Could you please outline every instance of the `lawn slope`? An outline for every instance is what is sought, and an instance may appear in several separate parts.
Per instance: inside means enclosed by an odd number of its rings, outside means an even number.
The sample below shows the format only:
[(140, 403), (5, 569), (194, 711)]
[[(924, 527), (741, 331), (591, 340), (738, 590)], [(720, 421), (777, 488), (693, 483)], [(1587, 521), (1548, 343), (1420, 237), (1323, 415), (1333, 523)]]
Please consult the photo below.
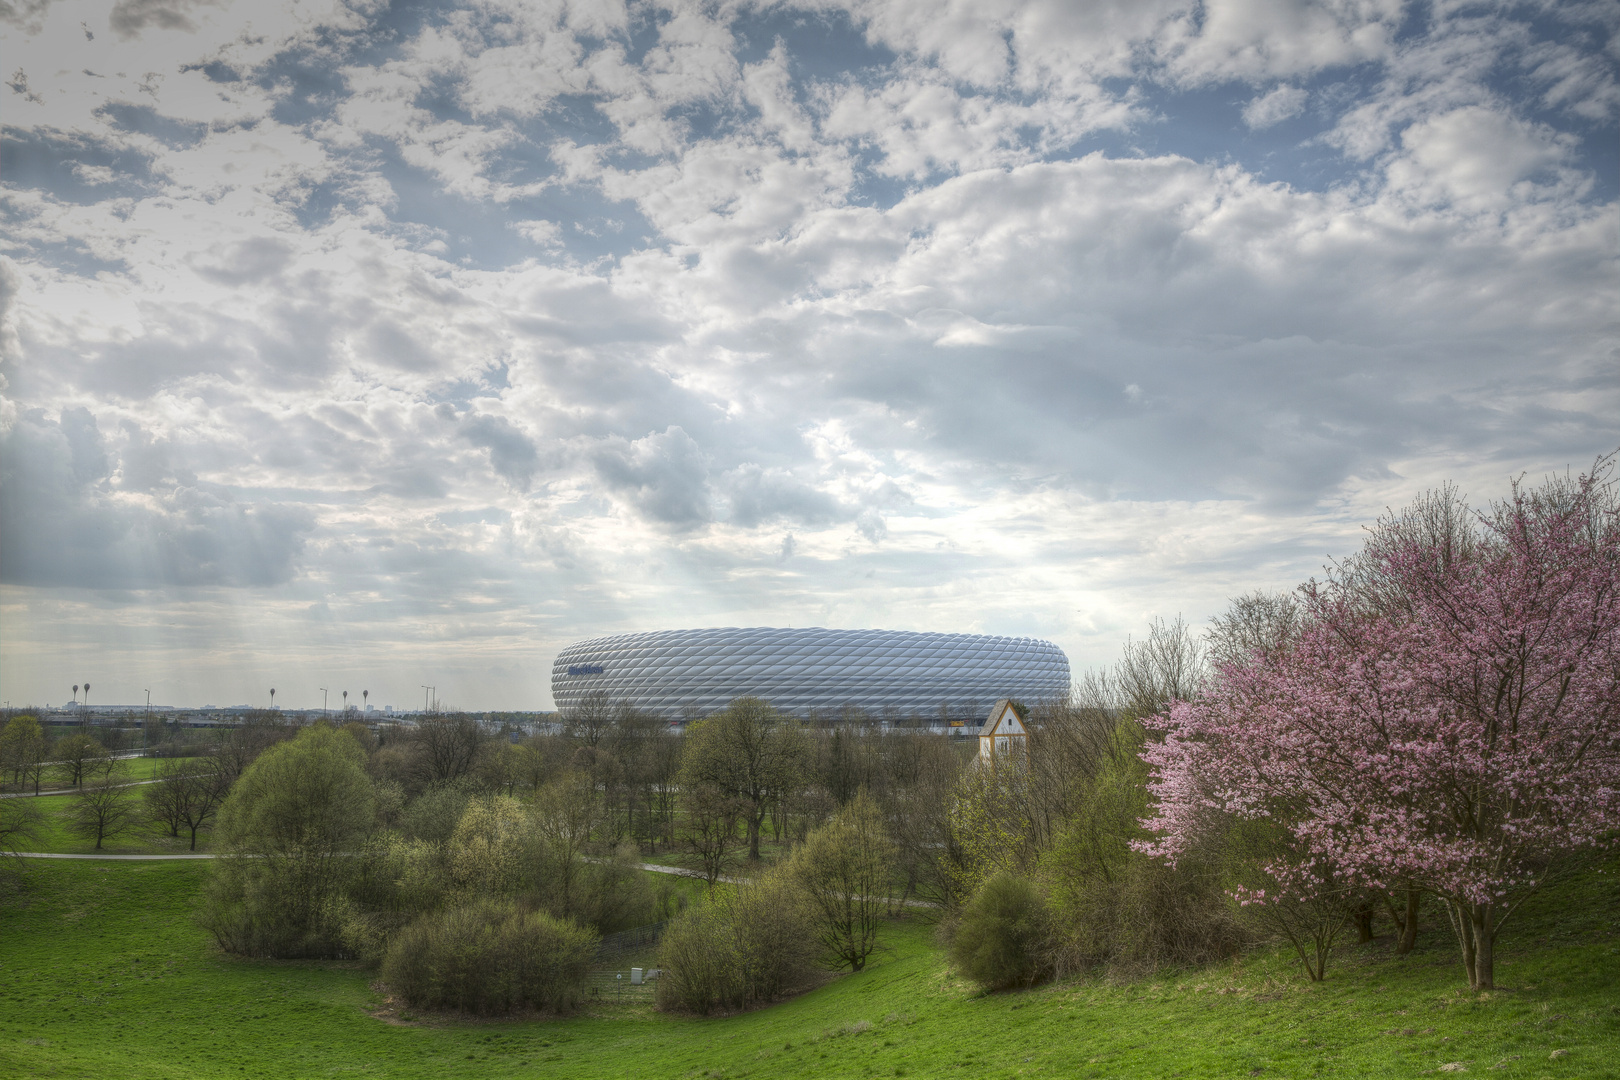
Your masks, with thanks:
[(191, 920), (203, 863), (49, 863), (33, 867), (31, 893), (0, 913), (0, 1075), (26, 1077), (694, 1077), (953, 1076), (1412, 1077), (1452, 1064), (1502, 1077), (1620, 1077), (1620, 878), (1614, 865), (1539, 899), (1507, 935), (1498, 968), (1502, 991), (1468, 994), (1448, 940), (1435, 928), (1409, 958), (1392, 958), (1386, 944), (1347, 948), (1325, 984), (1306, 984), (1289, 956), (1268, 949), (1231, 965), (1125, 983), (1085, 980), (1018, 994), (980, 996), (950, 974), (924, 925), (897, 922), (886, 937), (893, 950), (869, 968), (790, 1002), (742, 1016), (703, 1020), (664, 1016), (638, 1004), (596, 1006), (588, 1015), (557, 1021), (466, 1024), (389, 1022), (372, 1015), (383, 1003), (364, 970), (339, 964), (246, 962), (222, 958)]

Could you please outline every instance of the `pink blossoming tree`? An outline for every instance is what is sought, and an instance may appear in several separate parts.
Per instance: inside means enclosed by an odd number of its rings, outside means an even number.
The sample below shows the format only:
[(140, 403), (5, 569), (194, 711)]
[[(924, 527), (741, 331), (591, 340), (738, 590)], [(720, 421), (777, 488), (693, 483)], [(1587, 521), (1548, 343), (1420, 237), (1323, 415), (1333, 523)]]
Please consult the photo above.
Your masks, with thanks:
[(1151, 723), (1163, 736), (1145, 751), (1158, 812), (1145, 823), (1158, 837), (1144, 848), (1172, 861), (1214, 819), (1264, 821), (1285, 832), (1292, 857), (1263, 868), (1283, 887), (1302, 887), (1298, 865), (1317, 866), (1320, 878), (1376, 888), (1411, 882), (1446, 901), (1472, 988), (1491, 988), (1496, 933), (1512, 911), (1570, 856), (1612, 843), (1620, 826), (1620, 524), (1610, 477), (1611, 459), (1602, 459), (1589, 475), (1522, 489), (1470, 521), (1435, 512), (1436, 500), (1378, 523), (1363, 553), (1322, 583), (1301, 588), (1302, 618), (1286, 643), (1223, 663), (1200, 700), (1179, 702)]

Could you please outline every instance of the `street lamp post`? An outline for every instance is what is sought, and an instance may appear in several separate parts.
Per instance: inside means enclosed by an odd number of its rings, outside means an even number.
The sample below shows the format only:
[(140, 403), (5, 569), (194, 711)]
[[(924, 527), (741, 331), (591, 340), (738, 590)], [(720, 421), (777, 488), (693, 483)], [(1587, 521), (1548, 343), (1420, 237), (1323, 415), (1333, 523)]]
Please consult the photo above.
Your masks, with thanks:
[(424, 690), (424, 714), (429, 713), (429, 700), (430, 692), (436, 691), (436, 686), (429, 686), (425, 684), (419, 684)]
[(146, 714), (142, 734), (142, 755), (144, 758), (148, 743), (149, 731), (151, 718), (150, 709), (150, 689), (143, 689), (146, 696)]
[(327, 715), (328, 712), (327, 707), (327, 688), (323, 687), (317, 687), (323, 692), (323, 715)]

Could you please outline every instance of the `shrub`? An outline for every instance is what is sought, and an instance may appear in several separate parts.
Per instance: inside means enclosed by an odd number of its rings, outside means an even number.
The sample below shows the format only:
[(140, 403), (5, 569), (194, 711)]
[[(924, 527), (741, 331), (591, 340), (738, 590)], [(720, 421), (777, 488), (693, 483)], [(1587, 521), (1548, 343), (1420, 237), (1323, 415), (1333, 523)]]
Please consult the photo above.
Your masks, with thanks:
[(728, 913), (715, 902), (689, 910), (671, 921), (660, 942), (658, 960), (662, 973), (657, 985), (657, 1003), (661, 1009), (706, 1015), (717, 1009), (741, 1008), (744, 998), (743, 980)]
[(1107, 876), (1098, 875), (1062, 881), (1053, 898), (1055, 936), (1053, 960), (1058, 975), (1093, 966), (1108, 966), (1135, 973), (1165, 967), (1199, 966), (1233, 956), (1251, 936), (1238, 920), (1214, 866), (1188, 857), (1172, 868), (1143, 855), (1131, 854)]
[(565, 915), (606, 935), (645, 925), (661, 918), (658, 894), (648, 875), (638, 869), (639, 855), (633, 843), (627, 842), (611, 857), (584, 862), (577, 860), (576, 879), (566, 908), (560, 907), (554, 894), (544, 906), (555, 914)]
[(1041, 856), (1040, 878), (1047, 887), (1055, 935), (1051, 957), (1055, 975), (1102, 964), (1137, 971), (1160, 967), (1201, 965), (1232, 955), (1248, 937), (1236, 919), (1224, 887), (1230, 855), (1226, 837), (1215, 832), (1190, 848), (1173, 867), (1132, 849), (1132, 843), (1148, 838), (1139, 821), (1149, 813), (1145, 766), (1135, 754), (1141, 743), (1141, 728), (1127, 721), (1113, 735), (1115, 749), (1098, 773), (1079, 786), (1072, 813), (1058, 831), (1053, 847)]
[(742, 997), (747, 1005), (774, 1001), (809, 981), (814, 975), (818, 952), (814, 939), (814, 920), (811, 906), (799, 891), (797, 879), (787, 870), (777, 870), (737, 887), (729, 897), (727, 905), (739, 973), (742, 981)]
[(1049, 970), (1046, 962), (1047, 918), (1045, 904), (1033, 882), (1005, 872), (988, 877), (964, 907), (950, 945), (951, 959), (966, 976), (989, 990), (1031, 985)]
[(522, 910), (508, 901), (480, 900), (424, 915), (392, 938), (382, 966), (382, 981), (408, 1003), (417, 1007), (454, 1010), (487, 1015), (507, 1013), (519, 1009), (570, 1010), (579, 1002), (598, 939), (593, 931), (540, 912)]
[(713, 893), (709, 904), (679, 914), (671, 921), (659, 947), (659, 964), (664, 972), (658, 983), (658, 1007), (701, 1014), (766, 1003), (806, 984), (814, 976), (817, 953), (813, 919), (791, 873), (780, 869), (732, 888), (722, 887)]

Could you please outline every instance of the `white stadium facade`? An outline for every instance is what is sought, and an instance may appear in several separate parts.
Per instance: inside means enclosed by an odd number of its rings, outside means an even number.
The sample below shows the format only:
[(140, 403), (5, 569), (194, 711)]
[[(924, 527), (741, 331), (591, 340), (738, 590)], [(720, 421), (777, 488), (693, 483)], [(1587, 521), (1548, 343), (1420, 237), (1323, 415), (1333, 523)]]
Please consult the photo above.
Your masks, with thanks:
[(595, 690), (670, 720), (709, 715), (742, 696), (760, 697), (782, 711), (801, 716), (828, 715), (853, 706), (877, 718), (981, 718), (996, 700), (1010, 698), (1033, 704), (1068, 696), (1071, 672), (1066, 654), (1052, 642), (1032, 638), (899, 631), (808, 628), (714, 628), (615, 635), (570, 644), (555, 658), (551, 688), (557, 708), (566, 712)]

